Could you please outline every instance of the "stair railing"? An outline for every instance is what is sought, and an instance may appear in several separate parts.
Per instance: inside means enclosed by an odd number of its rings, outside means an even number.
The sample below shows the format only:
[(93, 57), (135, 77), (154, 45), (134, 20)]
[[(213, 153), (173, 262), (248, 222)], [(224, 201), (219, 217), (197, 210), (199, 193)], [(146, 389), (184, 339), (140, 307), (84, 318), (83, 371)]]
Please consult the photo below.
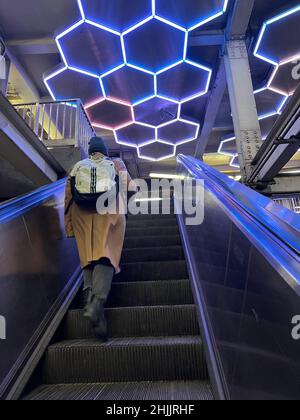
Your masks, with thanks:
[(13, 105), (19, 114), (40, 139), (48, 148), (65, 147), (69, 146), (80, 147), (86, 154), (88, 149), (88, 143), (90, 139), (95, 133), (82, 104), (80, 100), (71, 100), (67, 101), (54, 101), (31, 103), (19, 104)]

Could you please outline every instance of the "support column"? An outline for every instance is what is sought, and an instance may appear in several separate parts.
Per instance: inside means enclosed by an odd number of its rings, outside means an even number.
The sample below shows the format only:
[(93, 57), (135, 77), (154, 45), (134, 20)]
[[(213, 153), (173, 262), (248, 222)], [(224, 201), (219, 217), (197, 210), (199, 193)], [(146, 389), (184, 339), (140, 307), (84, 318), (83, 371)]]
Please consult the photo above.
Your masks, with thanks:
[(227, 42), (225, 58), (225, 64), (226, 74), (230, 98), (232, 115), (234, 124), (237, 148), (242, 178), (244, 182), (249, 178), (252, 172), (252, 168), (251, 163), (256, 155), (262, 144), (262, 136), (257, 111), (252, 80), (250, 70), (248, 53), (245, 40), (232, 40)]

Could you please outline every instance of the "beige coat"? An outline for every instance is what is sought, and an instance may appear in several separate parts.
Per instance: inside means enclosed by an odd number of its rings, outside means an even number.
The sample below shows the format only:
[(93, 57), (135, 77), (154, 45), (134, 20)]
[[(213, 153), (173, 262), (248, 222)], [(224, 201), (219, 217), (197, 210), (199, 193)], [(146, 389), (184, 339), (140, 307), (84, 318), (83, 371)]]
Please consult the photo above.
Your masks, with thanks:
[[(101, 215), (94, 211), (81, 208), (73, 203), (65, 218), (65, 223), (66, 233), (68, 237), (75, 237), (77, 243), (82, 269), (91, 263), (105, 257), (109, 259), (117, 272), (119, 272), (119, 266), (124, 243), (126, 224), (126, 220), (125, 215), (115, 214), (117, 215)], [(65, 207), (67, 208), (72, 199), (71, 186), (71, 179), (69, 178), (67, 182), (66, 189)], [(125, 164), (119, 159), (113, 161), (118, 175), (122, 171), (127, 171)], [(131, 179), (128, 173), (127, 182), (129, 183)]]

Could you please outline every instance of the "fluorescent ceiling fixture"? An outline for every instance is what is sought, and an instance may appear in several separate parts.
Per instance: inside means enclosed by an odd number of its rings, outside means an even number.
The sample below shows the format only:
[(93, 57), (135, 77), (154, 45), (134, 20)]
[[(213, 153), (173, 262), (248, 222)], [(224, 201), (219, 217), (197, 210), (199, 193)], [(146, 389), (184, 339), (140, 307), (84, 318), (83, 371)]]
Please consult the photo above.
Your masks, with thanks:
[(160, 202), (164, 200), (161, 198), (137, 198), (133, 201), (138, 202)]
[(189, 32), (194, 30), (200, 27), (201, 26), (203, 26), (208, 23), (220, 17), (227, 12), (228, 4), (229, 4), (229, 0), (225, 0), (224, 3), (222, 11), (219, 12), (209, 17), (195, 25), (190, 28), (189, 27)]
[(173, 174), (166, 174), (154, 173), (150, 173), (149, 176), (150, 178), (159, 179), (172, 179), (183, 180), (187, 178), (186, 176)]
[(289, 10), (274, 17), (274, 18), (270, 19), (264, 23), (259, 35), (257, 43), (254, 50), (254, 54), (256, 57), (261, 59), (273, 65), (277, 66), (281, 64), (286, 64), (291, 61), (292, 61), (296, 58), (292, 57), (286, 60), (282, 60), (281, 62), (278, 62), (263, 54), (258, 52), (260, 48), (261, 44), (267, 28), (274, 23), (286, 18), (295, 13), (299, 12), (300, 10), (300, 3), (299, 5)]
[[(175, 157), (176, 153), (176, 146), (173, 146), (173, 151), (171, 154), (165, 155), (159, 158), (152, 157), (143, 153), (141, 150), (143, 146), (139, 146), (137, 150), (138, 150), (138, 156), (141, 160), (142, 159), (154, 162), (158, 162), (171, 158)], [(161, 142), (156, 142), (159, 143)]]

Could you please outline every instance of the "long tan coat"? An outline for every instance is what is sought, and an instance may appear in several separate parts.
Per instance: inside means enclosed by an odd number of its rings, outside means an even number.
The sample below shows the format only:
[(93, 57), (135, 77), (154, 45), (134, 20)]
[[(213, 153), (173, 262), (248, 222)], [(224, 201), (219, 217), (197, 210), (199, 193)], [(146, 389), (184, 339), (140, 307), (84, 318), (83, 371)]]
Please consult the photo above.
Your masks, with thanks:
[[(73, 203), (65, 218), (65, 223), (66, 233), (68, 237), (75, 237), (77, 243), (82, 269), (91, 263), (105, 257), (109, 259), (117, 272), (119, 272), (119, 266), (124, 243), (126, 224), (126, 220), (125, 215), (115, 214), (117, 215), (101, 215), (94, 211), (81, 208)], [(66, 189), (65, 208), (67, 208), (72, 199), (71, 186), (71, 177), (67, 182)], [(127, 171), (126, 167), (123, 161), (119, 159), (113, 161), (118, 175), (122, 171)], [(128, 173), (127, 182), (129, 183), (131, 179)]]

